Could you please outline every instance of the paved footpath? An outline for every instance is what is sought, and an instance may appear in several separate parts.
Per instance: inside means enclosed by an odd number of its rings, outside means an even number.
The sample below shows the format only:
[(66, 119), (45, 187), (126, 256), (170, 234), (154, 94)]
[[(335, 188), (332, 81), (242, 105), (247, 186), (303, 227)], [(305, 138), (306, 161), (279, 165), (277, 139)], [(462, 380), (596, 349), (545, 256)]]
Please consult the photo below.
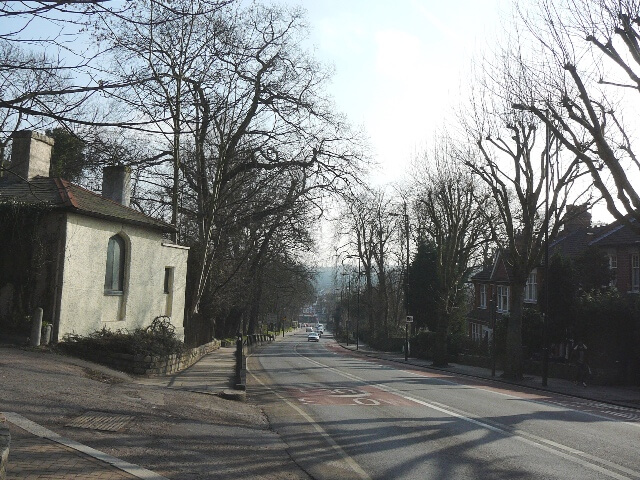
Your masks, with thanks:
[(64, 437), (13, 412), (4, 412), (11, 435), (9, 459), (7, 470), (7, 480), (47, 479), (51, 480), (64, 479), (99, 479), (120, 480), (129, 479), (166, 480), (166, 478), (137, 465), (131, 464)]
[[(84, 445), (59, 435), (19, 415), (4, 411), (11, 436), (11, 440), (7, 474), (7, 480), (52, 480), (85, 479), (115, 480), (128, 479), (167, 480), (160, 475), (133, 464), (127, 463)], [(216, 394), (229, 387), (235, 373), (235, 347), (219, 349), (207, 355), (191, 367), (174, 375), (147, 378), (141, 377), (133, 380), (139, 384), (181, 389), (212, 394)], [(80, 360), (76, 360), (81, 365), (90, 363)], [(96, 369), (100, 366), (91, 364)]]
[[(0, 412), (0, 416), (5, 415), (11, 436), (11, 440), (7, 472), (7, 480), (23, 480), (112, 479), (116, 480), (125, 479), (168, 480), (163, 476), (134, 464), (129, 463), (74, 441), (33, 422), (15, 412)], [(192, 366), (185, 370), (172, 375), (153, 377), (132, 377), (123, 373), (120, 380), (146, 386), (183, 390), (205, 394), (218, 395), (228, 398), (227, 394), (235, 379), (235, 346), (220, 348), (206, 355)], [(84, 360), (69, 358), (70, 363), (98, 371), (102, 371), (111, 376), (119, 373)]]
[(53, 441), (32, 434), (10, 423), (9, 428), (11, 436), (11, 446), (7, 479), (26, 480), (39, 479), (61, 479), (114, 480), (135, 479), (136, 477), (104, 462)]

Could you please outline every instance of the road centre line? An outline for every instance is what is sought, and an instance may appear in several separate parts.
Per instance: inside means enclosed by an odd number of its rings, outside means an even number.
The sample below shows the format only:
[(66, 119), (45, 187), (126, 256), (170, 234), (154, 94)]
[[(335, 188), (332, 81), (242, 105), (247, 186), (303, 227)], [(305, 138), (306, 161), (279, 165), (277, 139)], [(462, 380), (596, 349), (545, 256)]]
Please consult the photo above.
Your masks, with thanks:
[(247, 370), (256, 381), (262, 386), (273, 392), (280, 400), (284, 401), (287, 405), (293, 409), (309, 423), (323, 438), (331, 447), (362, 480), (371, 480), (371, 478), (353, 458), (347, 454), (329, 434), (308, 414), (297, 405), (286, 398), (274, 389), (268, 386), (263, 382), (247, 367)]
[(122, 460), (70, 439), (65, 438), (54, 432), (28, 419), (17, 413), (11, 412), (4, 412), (3, 414), (7, 421), (32, 434), (68, 447), (72, 449), (85, 454), (93, 458), (106, 463), (137, 478), (145, 480), (169, 480), (169, 479), (142, 467)]
[[(636, 471), (559, 443), (516, 429), (511, 429), (501, 426), (497, 426), (477, 420), (471, 414), (462, 411), (456, 412), (451, 407), (433, 402), (427, 402), (410, 396), (392, 387), (370, 382), (358, 376), (345, 372), (312, 359), (298, 352), (296, 344), (294, 348), (295, 353), (309, 362), (333, 372), (345, 378), (357, 381), (395, 395), (418, 404), (483, 428), (515, 439), (581, 465), (585, 467), (616, 479), (623, 479), (640, 478), (640, 472)], [(445, 380), (446, 383), (455, 383)], [(411, 373), (404, 370), (398, 369), (404, 372)], [(600, 465), (605, 465), (608, 469)]]

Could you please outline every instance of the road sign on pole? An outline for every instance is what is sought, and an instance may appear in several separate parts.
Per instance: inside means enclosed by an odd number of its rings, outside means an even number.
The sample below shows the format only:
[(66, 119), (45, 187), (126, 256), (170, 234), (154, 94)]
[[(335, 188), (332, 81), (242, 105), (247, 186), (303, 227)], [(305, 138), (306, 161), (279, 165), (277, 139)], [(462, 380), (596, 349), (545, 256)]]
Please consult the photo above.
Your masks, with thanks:
[(413, 323), (414, 319), (413, 321), (414, 317), (411, 315), (410, 317), (409, 314), (406, 318), (406, 323)]

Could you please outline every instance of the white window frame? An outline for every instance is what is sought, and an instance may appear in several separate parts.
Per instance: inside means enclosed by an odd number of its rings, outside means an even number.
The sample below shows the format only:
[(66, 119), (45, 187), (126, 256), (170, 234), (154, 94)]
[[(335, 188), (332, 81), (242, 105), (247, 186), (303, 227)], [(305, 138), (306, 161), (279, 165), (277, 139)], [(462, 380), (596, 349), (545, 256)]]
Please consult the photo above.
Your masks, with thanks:
[(640, 254), (636, 253), (631, 255), (631, 292), (640, 292)]
[(509, 312), (509, 286), (499, 285), (497, 287), (497, 312), (501, 313), (505, 313)]
[(480, 342), (483, 338), (482, 325), (477, 323), (471, 323), (471, 339), (476, 342)]
[(537, 303), (537, 270), (533, 270), (528, 276), (527, 281), (524, 292), (524, 301), (527, 303)]
[(606, 256), (608, 256), (609, 268), (611, 275), (610, 286), (615, 286), (617, 283), (617, 257), (616, 253), (610, 253)]
[(124, 291), (126, 260), (127, 248), (126, 243), (123, 237), (119, 235), (115, 235), (109, 238), (107, 249), (107, 253), (104, 290), (104, 295), (123, 295)]
[(484, 309), (488, 308), (487, 307), (487, 285), (485, 284), (480, 284), (480, 293), (479, 304), (479, 308)]

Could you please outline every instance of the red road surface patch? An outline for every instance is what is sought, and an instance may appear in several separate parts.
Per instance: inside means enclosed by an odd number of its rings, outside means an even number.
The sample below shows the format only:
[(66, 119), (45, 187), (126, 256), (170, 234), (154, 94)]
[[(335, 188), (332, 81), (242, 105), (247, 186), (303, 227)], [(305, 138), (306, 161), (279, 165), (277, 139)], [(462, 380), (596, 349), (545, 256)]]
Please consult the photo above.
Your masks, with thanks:
[(414, 402), (395, 394), (383, 391), (375, 387), (369, 386), (362, 386), (357, 388), (350, 387), (332, 388), (291, 388), (287, 391), (302, 404), (308, 405), (331, 406), (400, 406), (405, 407), (418, 405)]

